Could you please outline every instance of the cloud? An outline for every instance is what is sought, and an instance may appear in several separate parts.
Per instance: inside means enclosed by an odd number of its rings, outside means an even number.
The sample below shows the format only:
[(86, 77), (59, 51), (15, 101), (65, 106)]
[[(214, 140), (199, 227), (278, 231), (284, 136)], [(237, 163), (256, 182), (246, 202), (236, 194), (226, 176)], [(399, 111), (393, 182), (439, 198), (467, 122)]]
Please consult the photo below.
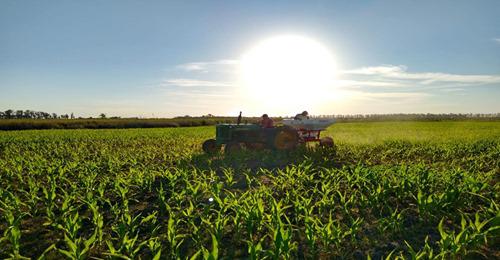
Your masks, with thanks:
[(223, 59), (219, 60), (206, 62), (191, 62), (178, 65), (177, 68), (178, 68), (185, 71), (190, 71), (194, 72), (207, 71), (211, 68), (219, 69), (218, 68), (218, 67), (229, 66), (231, 66), (239, 64), (239, 60), (227, 59)]
[(350, 94), (354, 100), (360, 100), (372, 102), (378, 102), (378, 103), (382, 102), (401, 103), (401, 104), (406, 103), (420, 102), (426, 98), (432, 96), (432, 94), (424, 92), (379, 92), (357, 91), (352, 91)]
[(168, 79), (164, 80), (161, 84), (162, 87), (168, 86), (189, 87), (230, 87), (234, 84), (227, 82), (212, 81), (204, 80), (193, 79), (183, 78), (176, 78), (174, 79)]
[(356, 80), (352, 79), (350, 80), (338, 80), (334, 83), (337, 87), (348, 88), (372, 87), (388, 87), (393, 88), (402, 87), (406, 85), (402, 82), (380, 81), (374, 80), (370, 81), (366, 80)]
[(381, 65), (383, 66), (365, 67), (359, 68), (351, 70), (346, 70), (341, 73), (348, 74), (369, 75), (380, 75), (380, 74), (384, 75), (394, 73), (398, 73), (406, 71), (406, 66), (398, 65), (400, 66), (388, 65)]
[(492, 40), (497, 43), (500, 44), (500, 38), (493, 38)]
[(447, 89), (443, 89), (440, 91), (449, 92), (462, 92), (466, 90), (467, 89), (461, 88), (445, 88)]
[(364, 97), (373, 98), (421, 98), (431, 96), (431, 94), (423, 92), (385, 92), (373, 93), (367, 92), (358, 93)]
[(478, 75), (456, 74), (452, 74), (436, 72), (413, 73), (407, 71), (407, 67), (401, 65), (397, 66), (391, 65), (385, 65), (383, 66), (367, 67), (351, 70), (342, 71), (342, 74), (354, 76), (371, 76), (379, 78), (379, 82), (383, 82), (387, 80), (399, 80), (402, 85), (405, 85), (404, 82), (409, 83), (416, 83), (424, 85), (428, 85), (436, 83), (456, 83), (464, 85), (476, 85), (500, 83), (500, 75)]

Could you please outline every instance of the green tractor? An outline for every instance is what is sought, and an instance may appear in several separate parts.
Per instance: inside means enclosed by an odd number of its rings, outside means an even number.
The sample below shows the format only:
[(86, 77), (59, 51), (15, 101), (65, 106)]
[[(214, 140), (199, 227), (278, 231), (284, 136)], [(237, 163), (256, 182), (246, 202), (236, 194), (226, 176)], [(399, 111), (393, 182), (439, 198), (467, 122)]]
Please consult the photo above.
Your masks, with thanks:
[(203, 151), (209, 154), (213, 154), (219, 152), (224, 144), (224, 152), (228, 154), (244, 149), (251, 150), (270, 149), (283, 151), (295, 149), (301, 144), (305, 144), (309, 142), (317, 142), (320, 146), (327, 147), (334, 147), (333, 139), (329, 137), (320, 138), (320, 133), (336, 121), (332, 119), (304, 119), (300, 120), (290, 119), (283, 119), (280, 126), (269, 128), (264, 128), (256, 124), (241, 124), (241, 111), (236, 124), (220, 124), (216, 125), (216, 138), (207, 140), (203, 143), (202, 147)]
[(300, 144), (298, 132), (293, 128), (286, 126), (280, 126), (272, 128), (263, 128), (258, 125), (252, 124), (218, 124), (216, 127), (216, 138), (207, 140), (203, 143), (202, 147), (203, 151), (209, 154), (213, 154), (219, 152), (224, 144), (224, 150), (227, 155), (243, 149), (254, 150), (264, 149), (289, 150), (296, 148)]

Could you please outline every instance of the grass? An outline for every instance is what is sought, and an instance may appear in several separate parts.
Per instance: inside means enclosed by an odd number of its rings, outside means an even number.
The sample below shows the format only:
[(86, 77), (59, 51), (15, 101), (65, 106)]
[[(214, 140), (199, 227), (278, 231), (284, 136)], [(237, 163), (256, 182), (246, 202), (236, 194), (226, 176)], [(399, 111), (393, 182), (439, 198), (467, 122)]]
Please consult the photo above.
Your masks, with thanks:
[(191, 258), (200, 259), (233, 258), (377, 258), (499, 258), (499, 227), (500, 122), (447, 121), (443, 122), (396, 122), (338, 123), (325, 132), (337, 142), (334, 149), (303, 148), (286, 154), (268, 151), (243, 153), (225, 157), (221, 154), (212, 156), (202, 154), (200, 147), (203, 140), (214, 136), (214, 127), (88, 130), (49, 130), (0, 132), (0, 249), (0, 258), (45, 257), (50, 259), (95, 257), (100, 258)]

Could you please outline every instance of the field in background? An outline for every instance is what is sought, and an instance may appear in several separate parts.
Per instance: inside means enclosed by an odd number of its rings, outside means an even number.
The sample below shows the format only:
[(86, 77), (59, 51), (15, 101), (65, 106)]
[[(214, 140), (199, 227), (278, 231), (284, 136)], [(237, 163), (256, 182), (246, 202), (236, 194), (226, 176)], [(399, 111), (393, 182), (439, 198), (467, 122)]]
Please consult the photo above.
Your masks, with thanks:
[(500, 256), (499, 239), (500, 217), (499, 201), (500, 147), (500, 122), (455, 121), (437, 122), (409, 122), (338, 123), (326, 131), (336, 142), (335, 149), (304, 148), (290, 153), (262, 152), (245, 152), (227, 157), (222, 155), (210, 156), (202, 154), (200, 147), (203, 140), (214, 136), (214, 127), (150, 129), (0, 131), (0, 235), (1, 258), (19, 255), (34, 257), (42, 255), (52, 258), (87, 256), (143, 258), (210, 257), (274, 258), (280, 255), (293, 258), (372, 257), (423, 256), (427, 258), (465, 256), (476, 258), (494, 258)]
[[(185, 117), (150, 119), (128, 118), (74, 119), (62, 118), (32, 119), (23, 117), (7, 119), (4, 117), (0, 117), (0, 130), (19, 130), (42, 129), (111, 129), (136, 128), (184, 127), (201, 126), (208, 126), (220, 123), (236, 123), (236, 117), (216, 117), (212, 116), (200, 117), (191, 117), (187, 116)], [(333, 118), (339, 122), (386, 122), (391, 121), (395, 122), (408, 121), (414, 122), (443, 121), (461, 121), (496, 122), (500, 121), (500, 114), (379, 114), (372, 115), (346, 115), (318, 116), (324, 118)], [(256, 117), (243, 117), (242, 123), (257, 123), (260, 118)], [(282, 117), (274, 117), (275, 122), (281, 121)]]
[[(235, 122), (235, 118), (223, 117), (208, 117), (204, 118), (200, 117), (197, 118), (189, 117), (183, 118), (161, 119), (76, 119), (0, 119), (0, 130), (19, 130), (42, 129), (110, 129), (133, 128), (148, 128), (171, 127), (181, 127), (204, 126), (214, 125), (218, 123), (226, 123)], [(257, 118), (244, 119), (250, 122), (256, 122)]]

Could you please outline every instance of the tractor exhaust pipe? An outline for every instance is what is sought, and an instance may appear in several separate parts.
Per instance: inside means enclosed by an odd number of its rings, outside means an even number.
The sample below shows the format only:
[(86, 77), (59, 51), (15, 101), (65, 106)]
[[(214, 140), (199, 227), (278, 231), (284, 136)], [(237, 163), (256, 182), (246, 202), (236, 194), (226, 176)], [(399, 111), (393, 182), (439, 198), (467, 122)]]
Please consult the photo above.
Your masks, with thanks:
[(237, 119), (237, 125), (240, 125), (242, 117), (242, 113), (240, 110), (239, 115)]

